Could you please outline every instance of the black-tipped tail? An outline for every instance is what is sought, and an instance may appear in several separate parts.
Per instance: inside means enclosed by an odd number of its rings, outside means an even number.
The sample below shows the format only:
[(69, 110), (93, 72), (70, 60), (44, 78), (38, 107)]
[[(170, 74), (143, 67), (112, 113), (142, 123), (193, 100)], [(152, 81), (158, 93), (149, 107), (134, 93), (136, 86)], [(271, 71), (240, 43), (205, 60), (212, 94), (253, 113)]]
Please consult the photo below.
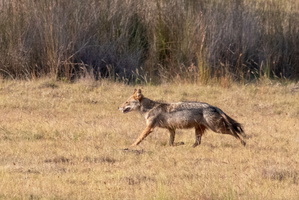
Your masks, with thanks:
[(246, 135), (243, 129), (243, 126), (239, 123), (227, 115), (223, 112), (220, 113), (224, 120), (227, 128), (229, 129), (230, 133), (236, 137), (236, 138), (240, 139), (241, 142), (245, 147), (246, 143), (246, 142), (239, 137), (242, 136), (244, 138), (246, 138)]

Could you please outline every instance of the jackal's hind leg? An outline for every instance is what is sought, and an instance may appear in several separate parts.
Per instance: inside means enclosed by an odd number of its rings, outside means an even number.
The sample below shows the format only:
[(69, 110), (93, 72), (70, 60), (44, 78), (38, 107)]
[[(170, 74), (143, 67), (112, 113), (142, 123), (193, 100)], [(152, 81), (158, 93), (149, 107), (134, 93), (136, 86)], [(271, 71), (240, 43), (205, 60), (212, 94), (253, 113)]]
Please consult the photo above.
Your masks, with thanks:
[(201, 138), (206, 128), (207, 127), (201, 126), (197, 127), (195, 127), (195, 143), (193, 144), (193, 148), (194, 147), (198, 146), (201, 142)]
[(144, 139), (153, 131), (154, 127), (149, 125), (150, 126), (147, 126), (136, 140), (131, 146), (136, 146)]

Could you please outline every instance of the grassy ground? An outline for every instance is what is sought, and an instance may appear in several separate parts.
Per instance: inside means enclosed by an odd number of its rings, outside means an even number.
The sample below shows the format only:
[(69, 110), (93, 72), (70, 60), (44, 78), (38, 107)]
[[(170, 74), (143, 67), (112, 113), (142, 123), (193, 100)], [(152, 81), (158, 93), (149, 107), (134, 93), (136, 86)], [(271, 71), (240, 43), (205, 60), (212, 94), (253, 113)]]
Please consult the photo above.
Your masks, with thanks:
[(123, 114), (116, 109), (133, 91), (134, 87), (116, 83), (83, 81), (74, 84), (70, 84), (48, 80), (40, 80), (28, 82), (1, 81), (0, 89), (0, 199), (162, 199), (207, 199), (298, 199), (299, 193), (299, 100), (299, 91), (293, 83), (285, 86), (274, 84), (250, 85), (246, 86), (232, 85), (229, 89), (216, 86), (181, 85), (142, 86), (144, 95), (155, 100), (171, 101), (192, 100), (203, 101), (219, 107), (228, 114), (243, 124), (248, 137), (245, 149), (234, 137), (214, 133), (209, 131), (203, 137), (201, 146), (193, 149), (194, 135), (193, 130), (179, 130), (176, 141), (184, 141), (186, 145), (175, 147), (167, 147), (168, 131), (158, 128), (136, 148), (140, 151), (122, 151), (121, 149), (129, 146), (136, 138), (144, 127), (144, 119), (137, 113)]

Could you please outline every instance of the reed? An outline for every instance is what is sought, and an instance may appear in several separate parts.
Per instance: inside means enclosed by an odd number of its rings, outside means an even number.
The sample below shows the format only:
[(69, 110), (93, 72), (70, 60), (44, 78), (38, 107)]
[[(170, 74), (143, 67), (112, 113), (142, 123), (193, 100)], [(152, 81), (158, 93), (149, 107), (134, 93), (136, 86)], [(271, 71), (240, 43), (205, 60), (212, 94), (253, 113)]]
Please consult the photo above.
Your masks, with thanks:
[[(108, 78), (115, 80), (124, 80), (128, 83), (136, 83), (145, 76), (154, 83), (160, 83), (172, 80), (176, 77), (192, 82), (205, 82), (209, 79), (224, 77), (237, 81), (247, 82), (261, 77), (294, 79), (298, 81), (299, 73), (298, 39), (299, 27), (299, 2), (291, 0), (224, 0), (201, 1), (159, 0), (152, 1), (116, 0), (109, 1), (103, 0), (73, 0), (72, 2), (51, 0), (46, 1), (22, 0), (0, 1), (0, 72), (3, 77), (29, 79), (46, 76), (71, 80), (87, 76), (97, 79)], [(194, 75), (190, 76), (190, 66), (195, 66), (196, 70), (191, 71)]]

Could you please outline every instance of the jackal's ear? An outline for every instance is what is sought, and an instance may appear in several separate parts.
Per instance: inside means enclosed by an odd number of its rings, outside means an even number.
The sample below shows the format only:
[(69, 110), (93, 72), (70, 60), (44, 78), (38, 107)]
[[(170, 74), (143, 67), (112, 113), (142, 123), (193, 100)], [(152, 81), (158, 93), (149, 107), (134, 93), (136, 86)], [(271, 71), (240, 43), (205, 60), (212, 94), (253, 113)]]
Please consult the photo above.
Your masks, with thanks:
[(141, 90), (142, 89), (137, 89), (139, 90), (135, 89), (134, 91), (134, 95), (136, 100), (141, 100), (143, 97)]

